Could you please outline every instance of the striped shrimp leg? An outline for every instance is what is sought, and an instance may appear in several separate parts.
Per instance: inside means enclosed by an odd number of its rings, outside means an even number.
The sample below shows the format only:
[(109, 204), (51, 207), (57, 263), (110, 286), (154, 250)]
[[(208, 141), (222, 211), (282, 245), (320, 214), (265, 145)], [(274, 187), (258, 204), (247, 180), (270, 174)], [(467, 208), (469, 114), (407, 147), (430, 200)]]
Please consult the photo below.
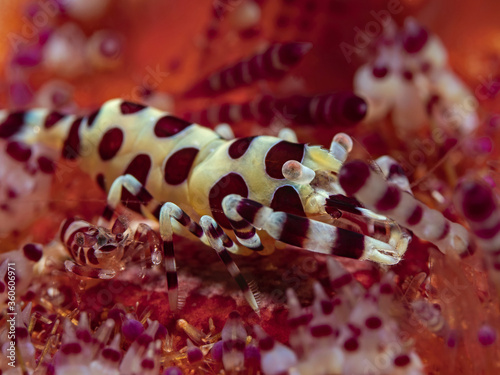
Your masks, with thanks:
[(141, 212), (146, 216), (150, 216), (150, 211), (157, 218), (160, 216), (153, 213), (158, 211), (161, 206), (146, 189), (141, 182), (139, 182), (133, 175), (128, 174), (117, 177), (113, 182), (108, 192), (107, 203), (99, 219), (98, 226), (109, 227), (113, 218), (114, 213), (121, 202), (122, 192), (125, 190), (132, 195), (133, 199), (140, 204)]
[(265, 125), (269, 124), (276, 118), (286, 121), (312, 125), (347, 126), (356, 124), (365, 118), (367, 109), (366, 102), (361, 98), (349, 92), (339, 92), (320, 95), (305, 96), (294, 96), (282, 98), (278, 98), (268, 95), (260, 96), (250, 101), (239, 103), (225, 103), (209, 106), (205, 109), (198, 112), (185, 113), (182, 117), (194, 122), (206, 125), (216, 125), (220, 123), (235, 123), (245, 120), (253, 120)]
[(237, 253), (239, 252), (238, 246), (228, 237), (214, 219), (208, 216), (203, 216), (200, 220), (199, 224), (195, 223), (183, 210), (173, 203), (167, 202), (162, 206), (159, 219), (160, 225), (160, 232), (164, 246), (165, 265), (169, 292), (169, 303), (173, 311), (178, 308), (177, 301), (177, 294), (178, 284), (174, 250), (173, 241), (173, 234), (172, 219), (174, 219), (180, 224), (187, 228), (203, 242), (207, 242), (217, 253), (231, 275), (235, 280), (242, 291), (245, 298), (254, 311), (259, 312), (259, 302), (258, 292), (255, 287), (247, 282), (236, 264), (230, 256), (230, 252)]
[(133, 176), (128, 174), (117, 177), (109, 189), (107, 200), (107, 204), (99, 220), (99, 226), (109, 226), (116, 210), (121, 202), (122, 194), (124, 190), (130, 193), (134, 199), (140, 204), (141, 212), (146, 216), (153, 216), (160, 221), (160, 233), (163, 245), (163, 256), (154, 253), (154, 262), (160, 262), (162, 257), (166, 274), (169, 302), (171, 309), (175, 311), (179, 308), (178, 299), (178, 278), (176, 268), (175, 255), (173, 243), (173, 229), (171, 220), (174, 219), (198, 238), (206, 243), (203, 231), (199, 225), (191, 220), (191, 218), (175, 204), (171, 203), (160, 204), (144, 186), (144, 185)]
[(262, 251), (264, 248), (260, 238), (251, 222), (246, 220), (238, 213), (237, 208), (240, 202), (240, 196), (236, 195), (228, 195), (223, 199), (222, 206), (224, 214), (227, 218), (239, 243), (245, 247), (254, 251)]
[(245, 221), (257, 229), (262, 229), (275, 239), (291, 245), (321, 253), (362, 260), (369, 260), (384, 264), (396, 264), (401, 259), (394, 246), (364, 235), (303, 217), (274, 210), (253, 200), (244, 198), (238, 195), (232, 194), (224, 198), (223, 206), (230, 208), (228, 216), (231, 220), (240, 222)]
[(275, 110), (289, 120), (302, 124), (322, 124), (332, 126), (338, 125), (347, 126), (356, 124), (363, 120), (367, 111), (367, 105), (364, 99), (350, 92), (336, 92), (319, 95), (308, 96), (304, 95), (300, 96), (299, 95), (285, 98), (276, 99), (275, 106)]
[(159, 213), (160, 233), (163, 244), (164, 265), (167, 279), (168, 296), (170, 308), (174, 311), (180, 308), (178, 298), (178, 279), (173, 240), (173, 235), (174, 231), (172, 225), (172, 219), (175, 219), (179, 223), (190, 230), (192, 234), (201, 239), (204, 237), (203, 229), (196, 223), (182, 210), (175, 204), (168, 202), (162, 206)]
[(247, 283), (239, 268), (230, 256), (230, 252), (238, 253), (238, 247), (224, 232), (214, 219), (207, 215), (205, 215), (200, 220), (200, 224), (209, 241), (211, 247), (215, 250), (233, 278), (234, 278), (243, 293), (245, 298), (254, 311), (258, 314), (259, 312), (259, 294), (257, 289), (253, 283)]
[[(388, 243), (394, 246), (400, 256), (404, 254), (411, 239), (411, 234), (405, 229), (401, 227), (389, 218), (375, 213), (365, 208), (353, 197), (347, 197), (343, 194), (330, 195), (326, 200), (325, 209), (333, 218), (354, 226), (361, 233), (371, 236), (384, 237), (383, 241)], [(375, 165), (380, 168), (382, 172), (388, 181), (399, 186), (410, 193), (411, 193), (408, 180), (399, 164), (392, 157), (384, 156), (377, 159)], [(334, 137), (330, 151), (332, 153), (337, 150), (335, 154), (338, 159), (344, 162), (347, 158), (347, 154), (341, 152), (344, 150), (352, 150), (352, 140), (346, 134), (340, 133)]]
[(339, 175), (339, 183), (348, 196), (353, 196), (367, 207), (373, 211), (392, 218), (399, 224), (412, 230), (419, 238), (432, 242), (444, 253), (450, 248), (461, 255), (466, 255), (469, 244), (469, 236), (467, 230), (462, 226), (447, 219), (438, 211), (431, 209), (397, 186), (386, 181), (383, 176), (371, 169), (366, 163), (357, 160), (345, 164), (341, 169)]
[(190, 89), (186, 92), (185, 97), (192, 98), (192, 97), (209, 96), (214, 94), (226, 92), (231, 90), (250, 85), (261, 80), (277, 79), (282, 78), (284, 74), (301, 61), (303, 57), (313, 46), (309, 43), (289, 43), (279, 44), (272, 45), (263, 52), (256, 54), (237, 63), (223, 68), (198, 82)]
[(240, 253), (239, 248), (222, 230), (214, 220), (210, 218), (211, 222), (206, 218), (199, 224), (192, 220), (189, 215), (172, 202), (161, 204), (153, 198), (150, 192), (132, 175), (125, 175), (117, 178), (113, 183), (108, 194), (107, 205), (100, 220), (106, 224), (110, 222), (119, 203), (123, 188), (130, 192), (144, 208), (143, 213), (147, 216), (152, 214), (159, 219), (161, 237), (163, 244), (163, 259), (167, 280), (168, 295), (170, 308), (174, 311), (180, 309), (178, 298), (178, 280), (173, 239), (174, 227), (172, 221), (176, 222), (204, 243), (210, 245), (216, 252), (238, 284), (252, 308), (258, 312), (258, 302), (255, 296), (256, 292), (245, 280), (239, 269), (231, 258), (229, 252)]

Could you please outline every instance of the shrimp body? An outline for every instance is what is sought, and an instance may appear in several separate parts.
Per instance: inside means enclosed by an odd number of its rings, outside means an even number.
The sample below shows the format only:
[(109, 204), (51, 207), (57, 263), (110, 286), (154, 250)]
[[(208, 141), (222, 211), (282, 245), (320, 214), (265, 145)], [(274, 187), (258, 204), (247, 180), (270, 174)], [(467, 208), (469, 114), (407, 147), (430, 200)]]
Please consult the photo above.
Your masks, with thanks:
[[(40, 109), (13, 113), (0, 112), (0, 138), (7, 139), (7, 153), (15, 160), (29, 162), (32, 150), (38, 143), (59, 151), (63, 160), (79, 160), (79, 167), (91, 176), (108, 194), (107, 204), (99, 224), (109, 228), (116, 208), (124, 202), (128, 208), (159, 220), (160, 235), (163, 242), (163, 255), (170, 291), (178, 287), (172, 239), (173, 232), (183, 235), (190, 233), (215, 249), (244, 292), (253, 307), (257, 305), (248, 286), (228, 253), (248, 255), (257, 252), (263, 255), (273, 252), (278, 241), (316, 252), (389, 264), (396, 264), (405, 253), (410, 237), (404, 226), (416, 231), (444, 248), (453, 244), (462, 253), (468, 242), (462, 227), (445, 219), (413, 198), (408, 182), (391, 158), (380, 159), (382, 174), (359, 162), (344, 164), (352, 145), (350, 137), (342, 133), (334, 137), (330, 149), (296, 142), (295, 136), (257, 136), (233, 139), (225, 139), (215, 131), (186, 121), (151, 107), (116, 99), (109, 101), (87, 117), (65, 115)], [(66, 244), (76, 248), (71, 251), (78, 254), (78, 246), (94, 247), (94, 254), (104, 254), (92, 239), (79, 244), (66, 239)], [(79, 266), (98, 267), (102, 265), (98, 258), (90, 266), (83, 256)], [(81, 269), (80, 274), (107, 274)], [(152, 245), (151, 253), (158, 259), (157, 245)], [(172, 293), (171, 306), (176, 307), (176, 293)], [(427, 216), (432, 217), (434, 224), (421, 219)], [(42, 166), (43, 156), (38, 155), (38, 166)]]

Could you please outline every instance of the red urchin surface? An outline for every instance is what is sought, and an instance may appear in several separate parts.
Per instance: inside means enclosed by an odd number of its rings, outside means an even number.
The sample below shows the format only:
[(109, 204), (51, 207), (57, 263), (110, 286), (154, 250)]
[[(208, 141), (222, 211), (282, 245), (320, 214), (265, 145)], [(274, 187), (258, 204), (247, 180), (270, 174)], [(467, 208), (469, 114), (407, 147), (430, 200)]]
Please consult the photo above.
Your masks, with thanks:
[[(453, 204), (454, 189), (463, 176), (484, 179), (496, 197), (498, 178), (497, 154), (498, 52), (495, 1), (453, 2), (449, 0), (408, 2), (362, 1), (224, 1), (202, 4), (194, 1), (110, 2), (108, 8), (86, 20), (62, 6), (45, 20), (38, 1), (2, 2), (0, 60), (3, 76), (0, 85), (0, 104), (10, 109), (44, 106), (80, 114), (89, 113), (110, 98), (119, 97), (168, 110), (179, 116), (192, 116), (211, 126), (206, 108), (218, 107), (220, 119), (227, 119), (229, 103), (249, 103), (262, 97), (262, 117), (231, 123), (237, 137), (276, 133), (285, 126), (295, 129), (300, 141), (327, 146), (334, 134), (345, 130), (355, 141), (352, 157), (371, 161), (386, 153), (402, 164), (416, 197), (451, 220), (475, 229), (473, 221), (468, 225)], [(203, 244), (175, 237), (180, 293), (186, 303), (178, 313), (169, 310), (164, 275), (152, 267), (139, 279), (140, 269), (132, 265), (114, 279), (96, 282), (72, 276), (60, 265), (46, 265), (52, 272), (41, 276), (18, 274), (19, 282), (29, 279), (29, 286), (17, 295), (19, 310), (32, 302), (32, 315), (19, 324), (18, 344), (22, 353), (34, 352), (21, 363), (31, 370), (42, 362), (45, 373), (51, 373), (52, 356), (59, 351), (70, 357), (86, 350), (84, 334), (71, 333), (77, 327), (97, 339), (108, 317), (116, 321), (102, 345), (132, 357), (151, 372), (175, 374), (174, 365), (189, 373), (230, 371), (231, 366), (211, 350), (217, 342), (229, 343), (222, 327), (244, 327), (247, 373), (276, 373), (272, 367), (260, 369), (249, 358), (254, 347), (263, 358), (282, 343), (289, 347), (276, 357), (284, 363), (294, 356), (299, 370), (307, 374), (310, 358), (300, 344), (310, 338), (299, 330), (305, 327), (311, 332), (311, 353), (330, 348), (344, 365), (343, 374), (357, 370), (346, 358), (372, 351), (366, 336), (386, 332), (398, 349), (379, 349), (390, 358), (388, 368), (373, 360), (376, 373), (409, 373), (413, 370), (431, 374), (474, 373), (498, 373), (498, 285), (488, 279), (484, 245), (471, 245), (477, 252), (466, 259), (440, 253), (433, 245), (414, 237), (401, 263), (392, 267), (342, 259), (338, 262), (355, 278), (352, 285), (336, 288), (327, 272), (326, 257), (287, 247), (267, 257), (234, 257), (244, 275), (257, 283), (262, 296), (260, 317), (248, 306), (214, 252)], [(386, 12), (400, 25), (411, 15), (442, 39), (454, 70), (471, 89), (471, 106), (481, 115), (478, 130), (467, 136), (447, 132), (445, 141), (432, 143), (436, 124), (430, 120), (409, 136), (401, 136), (389, 115), (377, 121), (344, 127), (321, 124), (286, 112), (283, 107), (302, 104), (308, 97), (339, 90), (352, 91), (354, 72), (373, 55), (373, 46), (364, 45), (364, 38), (375, 40), (380, 34), (375, 27)], [(45, 211), (30, 225), (14, 231), (0, 241), (0, 254), (19, 248), (27, 242), (50, 244), (64, 219), (75, 216), (94, 222), (104, 207), (106, 197), (93, 180), (81, 173), (77, 164), (59, 161)], [(279, 42), (310, 42), (313, 46), (283, 77), (264, 70), (266, 81), (231, 90), (196, 96), (186, 95), (206, 77), (225, 66), (238, 63)], [(69, 22), (76, 24), (80, 37), (94, 40), (63, 64), (48, 63), (45, 46)], [(146, 336), (136, 335), (122, 326), (138, 319), (138, 330), (150, 329), (161, 342), (161, 350), (154, 352)], [(314, 306), (322, 301), (326, 307), (348, 300), (349, 308), (335, 310), (337, 326)], [(229, 323), (232, 310), (240, 312), (242, 323)], [(381, 317), (361, 315), (375, 306), (381, 311)], [(142, 352), (133, 346), (138, 336), (147, 341)], [(269, 96), (278, 114), (265, 112)], [(84, 312), (89, 317), (89, 327), (77, 324)], [(170, 343), (162, 331), (151, 322), (157, 321), (168, 330)], [(298, 307), (290, 303), (290, 287), (300, 302)], [(2, 333), (7, 325), (6, 309), (0, 318)], [(198, 363), (194, 346), (202, 348), (203, 360)], [(355, 118), (364, 109), (354, 108), (347, 115)], [(324, 288), (327, 297), (319, 295), (315, 280)], [(0, 368), (9, 369), (6, 358), (0, 357)], [(23, 323), (29, 331), (31, 343), (23, 336)], [(111, 342), (119, 331), (123, 336), (116, 345)], [(65, 367), (64, 355), (53, 362)], [(301, 319), (308, 321), (301, 326), (293, 325)], [(65, 318), (74, 328), (63, 327)], [(52, 330), (58, 341), (49, 339)], [(156, 364), (149, 370), (149, 359)]]

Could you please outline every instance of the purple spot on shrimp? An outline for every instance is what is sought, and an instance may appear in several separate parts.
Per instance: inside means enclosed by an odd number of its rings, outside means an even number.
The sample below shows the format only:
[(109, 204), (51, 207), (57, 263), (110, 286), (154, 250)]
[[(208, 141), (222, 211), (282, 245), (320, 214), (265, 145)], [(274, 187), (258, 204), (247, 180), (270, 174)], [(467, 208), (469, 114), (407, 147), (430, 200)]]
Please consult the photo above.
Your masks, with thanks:
[(15, 160), (21, 162), (25, 162), (29, 160), (31, 156), (31, 150), (28, 145), (24, 144), (25, 143), (14, 141), (12, 141), (7, 144), (6, 151), (9, 156)]
[(302, 202), (300, 198), (299, 194), (294, 187), (286, 185), (279, 188), (275, 191), (270, 207), (277, 211), (283, 211), (294, 215), (306, 217), (303, 207)]
[(155, 135), (160, 138), (164, 138), (172, 136), (180, 132), (186, 128), (191, 125), (191, 123), (173, 116), (167, 115), (159, 119), (155, 125), (154, 130)]
[(250, 146), (252, 142), (256, 137), (254, 136), (252, 137), (241, 138), (236, 140), (229, 146), (228, 151), (229, 156), (233, 159), (237, 159), (243, 156), (246, 152)]
[(120, 110), (122, 114), (127, 115), (136, 113), (146, 108), (146, 106), (139, 104), (126, 101), (125, 101), (120, 104)]
[(92, 124), (93, 126), (95, 120), (99, 113), (100, 109), (98, 109), (90, 114), (87, 119), (87, 127), (92, 127)]
[(56, 168), (54, 161), (44, 156), (40, 156), (39, 158), (38, 156), (37, 163), (39, 168), (43, 173), (50, 174), (54, 173)]
[(24, 123), (25, 112), (20, 111), (18, 112), (14, 112), (8, 115), (6, 119), (0, 124), (0, 138), (8, 138), (15, 134), (20, 130)]
[(61, 119), (65, 117), (63, 114), (59, 113), (60, 112), (52, 111), (54, 112), (49, 113), (46, 118), (44, 123), (44, 127), (47, 129), (49, 129), (58, 123)]
[(177, 151), (169, 157), (165, 164), (164, 171), (164, 179), (168, 184), (173, 185), (178, 185), (186, 181), (196, 157), (199, 151), (197, 148), (190, 147), (184, 148)]
[(103, 136), (100, 142), (98, 147), (98, 151), (100, 156), (103, 161), (107, 161), (115, 157), (122, 145), (123, 144), (124, 134), (122, 130), (116, 127), (115, 128), (109, 129)]
[(145, 185), (150, 171), (152, 162), (150, 156), (146, 154), (139, 154), (130, 162), (126, 169), (123, 173), (123, 175), (129, 174), (135, 177), (141, 184)]
[(73, 123), (70, 128), (68, 135), (63, 145), (62, 156), (63, 158), (72, 160), (77, 158), (79, 154), (80, 150), (80, 138), (79, 131), (82, 119), (83, 118), (77, 118)]
[(24, 246), (23, 249), (24, 256), (28, 259), (34, 262), (36, 262), (40, 260), (43, 254), (42, 252), (42, 248), (40, 245), (29, 243)]
[(301, 162), (303, 158), (304, 154), (304, 144), (293, 143), (286, 141), (281, 141), (270, 148), (266, 155), (265, 160), (265, 164), (266, 172), (270, 177), (278, 179), (284, 179), (282, 172), (282, 168), (284, 163), (290, 160), (295, 160)]

